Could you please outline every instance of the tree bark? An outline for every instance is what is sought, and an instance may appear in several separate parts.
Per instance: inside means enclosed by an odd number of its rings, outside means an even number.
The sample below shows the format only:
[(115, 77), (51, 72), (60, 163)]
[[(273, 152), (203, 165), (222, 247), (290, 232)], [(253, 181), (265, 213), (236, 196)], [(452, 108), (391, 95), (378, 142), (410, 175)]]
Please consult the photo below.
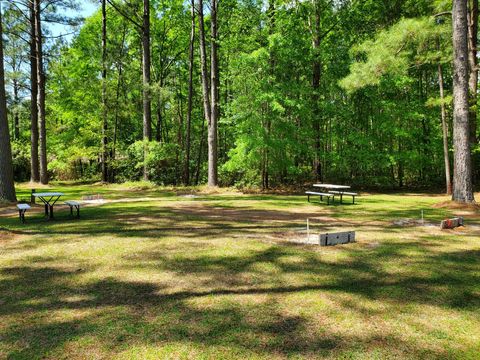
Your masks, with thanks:
[(112, 145), (110, 151), (110, 171), (109, 175), (110, 179), (110, 182), (115, 182), (116, 171), (115, 167), (116, 151), (116, 146), (118, 133), (118, 129), (120, 106), (119, 102), (120, 96), (120, 91), (123, 86), (123, 58), (125, 46), (125, 41), (127, 29), (124, 25), (121, 44), (120, 54), (118, 58), (118, 66), (117, 64), (118, 72), (118, 76), (116, 89), (115, 102), (115, 110), (114, 121), (113, 134)]
[(186, 152), (184, 170), (184, 182), (186, 186), (190, 185), (190, 162), (191, 140), (191, 119), (192, 113), (193, 91), (193, 77), (194, 55), (195, 27), (195, 4), (193, 0), (191, 2), (191, 28), (189, 48), (189, 69), (188, 92), (187, 114), (186, 125), (186, 137), (185, 142)]
[(43, 184), (48, 184), (47, 152), (46, 141), (46, 119), (45, 96), (45, 76), (43, 62), (43, 53), (42, 44), (43, 40), (42, 35), (40, 5), (40, 0), (34, 0), (35, 18), (35, 30), (37, 65), (37, 78), (38, 90), (37, 101), (38, 111), (39, 127), (40, 169), (40, 182)]
[(218, 139), (219, 97), (219, 77), (218, 54), (218, 33), (217, 20), (218, 0), (211, 0), (211, 114), (210, 121), (208, 124), (208, 186), (218, 186)]
[[(470, 110), (469, 114), (470, 132), (470, 138), (471, 150), (478, 144), (477, 133), (477, 104), (478, 94), (477, 96), (478, 88), (478, 60), (477, 56), (478, 34), (479, 6), (478, 0), (469, 0), (468, 23), (468, 36), (469, 58), (470, 73), (469, 74), (469, 100)], [(477, 169), (478, 156), (472, 155), (472, 181), (474, 184), (478, 182), (479, 169)]]
[(469, 72), (468, 65), (468, 39), (467, 0), (453, 0), (453, 8), (452, 12), (453, 24), (453, 102), (454, 112), (453, 116), (454, 134), (453, 138), (454, 148), (454, 172), (453, 195), (452, 200), (467, 203), (474, 201), (472, 182), (472, 175), (470, 145), (469, 111), (468, 92), (469, 88), (468, 79)]
[(30, 21), (30, 59), (31, 105), (31, 151), (30, 149), (31, 157), (31, 182), (40, 182), (38, 148), (39, 137), (38, 126), (38, 113), (37, 98), (38, 94), (37, 71), (36, 39), (36, 22), (34, 5), (32, 1), (29, 1)]
[(8, 121), (6, 103), (5, 80), (3, 46), (3, 36), (2, 25), (1, 8), (0, 10), (0, 200), (4, 200), (13, 202), (16, 201), (16, 197), (14, 184), (13, 171), (11, 147)]
[(108, 125), (107, 114), (107, 29), (106, 6), (106, 0), (102, 0), (102, 167), (101, 165), (102, 173), (102, 182), (108, 182), (108, 151), (107, 147), (108, 143), (107, 134)]
[(13, 82), (14, 102), (14, 123), (13, 121), (14, 126), (13, 137), (14, 135), (14, 140), (19, 140), (20, 134), (20, 124), (18, 111), (19, 99), (18, 93), (19, 91), (19, 85), (17, 79), (14, 79)]
[(451, 196), (452, 192), (451, 173), (449, 156), (448, 135), (448, 129), (446, 117), (446, 109), (444, 99), (444, 90), (443, 71), (442, 66), (439, 62), (438, 67), (438, 77), (440, 94), (441, 104), (441, 118), (443, 139), (444, 161), (445, 168), (446, 188), (446, 193)]
[[(207, 123), (208, 130), (209, 164), (209, 171), (210, 169), (210, 138), (211, 116), (210, 92), (209, 77), (207, 66), (207, 60), (205, 38), (204, 20), (203, 9), (203, 0), (198, 0), (198, 8), (199, 36), (200, 54), (201, 76), (203, 98), (204, 112), (204, 116)], [(197, 179), (199, 172), (199, 166), (197, 169)], [(209, 173), (209, 180), (210, 178), (210, 171)]]
[(470, 68), (469, 79), (469, 91), (470, 111), (469, 115), (471, 143), (474, 144), (477, 142), (476, 132), (477, 128), (477, 115), (476, 111), (477, 103), (478, 75), (478, 63), (477, 54), (478, 36), (477, 38), (478, 30), (479, 6), (478, 0), (471, 0), (471, 4), (468, 15), (468, 33), (469, 63)]
[(200, 134), (200, 138), (198, 152), (196, 168), (195, 181), (195, 185), (198, 185), (199, 183), (201, 167), (201, 162), (203, 153), (205, 134), (205, 121), (202, 121), (202, 125)]
[[(149, 0), (143, 0), (143, 15), (142, 38), (142, 45), (143, 51), (142, 55), (143, 73), (143, 137), (144, 141), (152, 141), (151, 112), (151, 98), (150, 94), (151, 72), (150, 34), (150, 11)], [(144, 180), (149, 180), (148, 171), (145, 162), (143, 173)], [(145, 146), (144, 151), (144, 159), (146, 159), (147, 153), (147, 149)]]

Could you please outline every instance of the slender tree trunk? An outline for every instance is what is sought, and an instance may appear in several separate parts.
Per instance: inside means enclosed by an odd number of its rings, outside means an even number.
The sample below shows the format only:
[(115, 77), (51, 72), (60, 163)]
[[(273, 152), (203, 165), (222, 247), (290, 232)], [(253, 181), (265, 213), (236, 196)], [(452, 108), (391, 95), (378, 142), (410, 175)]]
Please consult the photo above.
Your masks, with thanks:
[(202, 121), (202, 125), (200, 135), (199, 147), (198, 152), (196, 168), (195, 181), (195, 185), (199, 185), (199, 181), (201, 166), (201, 162), (203, 153), (205, 134), (205, 121)]
[(151, 123), (151, 98), (150, 94), (151, 74), (151, 63), (150, 40), (150, 11), (149, 0), (143, 0), (144, 7), (143, 16), (142, 40), (143, 54), (143, 135), (144, 139), (150, 141), (152, 140)]
[[(209, 149), (208, 153), (209, 163), (209, 171), (210, 169), (210, 142), (211, 114), (210, 91), (209, 80), (209, 76), (207, 66), (207, 59), (205, 39), (204, 19), (203, 12), (203, 0), (198, 0), (198, 10), (199, 34), (200, 56), (201, 74), (202, 88), (203, 98), (204, 112), (204, 116), (207, 122), (208, 130), (208, 145)], [(199, 172), (199, 167), (197, 167), (197, 176)], [(210, 171), (209, 173), (209, 181), (210, 179)]]
[(218, 130), (219, 108), (219, 76), (218, 53), (218, 28), (217, 24), (218, 0), (211, 0), (211, 116), (208, 128), (208, 186), (218, 186)]
[(17, 79), (14, 79), (13, 82), (14, 102), (14, 130), (13, 134), (15, 140), (18, 140), (20, 136), (20, 127), (18, 109), (19, 102), (19, 98), (18, 94), (19, 88)]
[(45, 76), (43, 62), (43, 53), (42, 44), (43, 40), (42, 35), (40, 5), (40, 0), (34, 0), (35, 18), (35, 25), (37, 65), (37, 79), (38, 89), (37, 104), (38, 108), (39, 130), (40, 160), (40, 181), (43, 185), (48, 183), (47, 153), (46, 140), (46, 120), (45, 97)]
[(123, 70), (123, 66), (122, 62), (123, 58), (127, 28), (125, 25), (122, 37), (121, 47), (118, 66), (118, 77), (116, 89), (115, 102), (115, 111), (113, 135), (113, 141), (111, 149), (110, 162), (110, 181), (115, 182), (116, 171), (115, 166), (116, 152), (116, 148), (118, 128), (120, 105), (119, 101), (120, 97), (120, 91), (122, 87), (123, 83), (123, 76), (122, 78)]
[(195, 27), (195, 4), (193, 0), (191, 2), (191, 30), (189, 48), (189, 69), (188, 92), (187, 117), (185, 146), (186, 153), (184, 169), (184, 182), (186, 186), (190, 185), (190, 162), (191, 140), (191, 120), (192, 112), (193, 90), (193, 77), (194, 55)]
[(467, 0), (453, 0), (453, 8), (452, 12), (453, 22), (453, 69), (454, 73), (453, 80), (454, 134), (453, 138), (454, 148), (454, 172), (453, 195), (452, 200), (460, 202), (473, 202), (474, 198), (472, 184), (472, 176), (470, 146), (470, 131), (468, 117), (469, 113), (468, 92), (468, 42), (467, 35), (468, 31), (467, 8)]
[(108, 143), (107, 134), (108, 125), (107, 118), (107, 29), (106, 6), (106, 0), (102, 0), (102, 167), (102, 182), (108, 182), (108, 151), (107, 147)]
[(3, 47), (3, 34), (2, 27), (1, 8), (0, 11), (0, 200), (12, 201), (12, 202), (16, 201), (16, 196), (14, 184), (12, 158), (9, 129), (6, 104), (5, 81)]
[[(150, 11), (149, 0), (143, 0), (143, 24), (142, 28), (143, 68), (143, 137), (144, 141), (152, 141), (151, 113), (151, 98), (150, 94), (151, 74), (151, 64), (150, 41)], [(148, 171), (145, 163), (143, 173), (144, 180), (148, 180)], [(145, 145), (144, 152), (144, 159), (147, 155), (147, 149)]]
[(446, 192), (448, 195), (452, 195), (452, 190), (451, 175), (449, 155), (448, 136), (448, 129), (446, 115), (446, 109), (444, 99), (444, 90), (443, 71), (442, 66), (439, 62), (438, 67), (438, 77), (440, 93), (441, 105), (441, 117), (443, 140), (444, 161), (445, 167), (446, 188)]
[(31, 102), (31, 182), (40, 182), (38, 148), (39, 143), (38, 120), (38, 109), (37, 102), (38, 92), (37, 69), (36, 39), (36, 25), (34, 5), (32, 1), (29, 1), (30, 19), (30, 30), (31, 34), (30, 39), (30, 70)]

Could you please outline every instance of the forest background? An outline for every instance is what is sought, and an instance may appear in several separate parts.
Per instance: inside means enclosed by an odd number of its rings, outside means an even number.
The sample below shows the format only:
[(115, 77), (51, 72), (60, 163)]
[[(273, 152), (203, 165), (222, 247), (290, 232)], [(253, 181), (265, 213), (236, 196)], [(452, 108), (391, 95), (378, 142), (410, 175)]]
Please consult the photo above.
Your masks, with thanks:
[[(93, 2), (99, 9), (85, 19), (73, 16), (85, 3), (73, 0), (43, 1), (4, 1), (4, 61), (15, 181), (82, 180), (101, 180), (108, 182), (147, 180), (163, 185), (198, 184), (263, 188), (310, 183), (316, 181), (347, 183), (356, 187), (394, 188), (411, 187), (450, 188), (452, 156), (452, 42), (451, 1), (411, 0), (328, 0), (298, 1), (212, 0), (208, 2), (111, 0)], [(479, 176), (480, 150), (476, 116), (478, 74), (475, 55), (472, 69), (476, 77), (470, 103), (470, 131), (474, 182)], [(470, 41), (477, 41), (478, 1), (470, 1)], [(65, 36), (54, 35), (44, 23), (68, 25), (73, 33)], [(32, 58), (38, 59), (40, 50), (42, 65), (32, 67)]]

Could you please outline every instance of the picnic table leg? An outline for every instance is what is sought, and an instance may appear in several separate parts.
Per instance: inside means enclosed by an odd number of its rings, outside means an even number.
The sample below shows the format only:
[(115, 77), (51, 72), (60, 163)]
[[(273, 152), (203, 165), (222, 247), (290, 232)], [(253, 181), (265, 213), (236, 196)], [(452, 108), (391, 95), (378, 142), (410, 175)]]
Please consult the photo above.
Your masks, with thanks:
[(48, 204), (46, 204), (44, 205), (45, 209), (45, 217), (48, 217), (49, 215), (49, 208)]
[(341, 192), (340, 197), (340, 203), (342, 204), (343, 199), (343, 195)]
[(76, 206), (77, 214), (77, 218), (81, 217), (80, 216), (80, 206)]
[(54, 218), (53, 213), (53, 205), (49, 205), (49, 218), (52, 219)]

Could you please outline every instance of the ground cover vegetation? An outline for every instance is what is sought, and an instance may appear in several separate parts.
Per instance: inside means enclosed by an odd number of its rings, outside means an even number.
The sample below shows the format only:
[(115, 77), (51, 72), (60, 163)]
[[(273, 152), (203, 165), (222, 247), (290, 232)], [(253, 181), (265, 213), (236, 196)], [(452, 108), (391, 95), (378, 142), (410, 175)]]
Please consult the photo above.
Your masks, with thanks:
[[(350, 358), (476, 359), (480, 350), (479, 260), (480, 214), (475, 207), (452, 207), (446, 195), (418, 194), (368, 194), (355, 205), (321, 206), (306, 202), (303, 195), (262, 194), (200, 188), (162, 188), (140, 185), (72, 185), (55, 183), (48, 189), (61, 190), (71, 199), (97, 195), (104, 201), (83, 206), (80, 219), (71, 219), (67, 208), (57, 207), (55, 221), (44, 221), (42, 206), (36, 206), (28, 213), (26, 225), (22, 225), (11, 207), (0, 207), (0, 357), (12, 359), (77, 359), (92, 358), (147, 359), (168, 358), (183, 359), (288, 358)], [(301, 244), (297, 240), (304, 238), (306, 217), (310, 219), (312, 233), (357, 230), (357, 243), (330, 248)], [(468, 225), (463, 229), (441, 231), (438, 226), (441, 218), (463, 215)], [(419, 220), (423, 209), (425, 225), (409, 223), (398, 226), (398, 220), (407, 219)], [(20, 199), (30, 197), (29, 184), (17, 188)]]
[[(162, 185), (198, 184), (270, 187), (316, 181), (347, 182), (354, 185), (387, 188), (409, 186), (438, 187), (451, 191), (454, 169), (474, 180), (478, 175), (478, 130), (476, 126), (476, 48), (478, 9), (477, 1), (464, 1), (468, 19), (468, 57), (470, 61), (468, 83), (470, 89), (468, 131), (468, 147), (456, 147), (459, 158), (454, 162), (453, 132), (466, 122), (454, 122), (452, 99), (454, 87), (453, 78), (452, 1), (387, 1), (353, 0), (331, 1), (240, 1), (208, 2), (107, 0), (97, 2), (98, 10), (83, 21), (70, 15), (81, 3), (73, 0), (57, 2), (19, 0), (7, 3), (4, 10), (6, 81), (14, 173), (16, 181), (33, 181), (94, 179), (109, 182), (133, 181), (147, 179)], [(73, 25), (76, 32), (70, 40), (51, 34), (49, 25), (54, 21)], [(466, 155), (472, 156), (472, 166), (460, 167)], [(462, 196), (456, 199), (472, 201), (471, 196)]]

